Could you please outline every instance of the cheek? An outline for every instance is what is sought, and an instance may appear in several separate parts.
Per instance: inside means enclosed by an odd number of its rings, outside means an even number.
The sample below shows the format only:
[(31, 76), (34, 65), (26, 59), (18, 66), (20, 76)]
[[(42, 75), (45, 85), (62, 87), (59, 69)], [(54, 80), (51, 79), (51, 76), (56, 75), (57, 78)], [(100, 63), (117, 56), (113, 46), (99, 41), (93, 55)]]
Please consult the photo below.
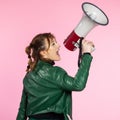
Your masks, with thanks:
[(56, 53), (51, 50), (48, 51), (48, 56), (51, 57), (53, 57), (55, 54)]

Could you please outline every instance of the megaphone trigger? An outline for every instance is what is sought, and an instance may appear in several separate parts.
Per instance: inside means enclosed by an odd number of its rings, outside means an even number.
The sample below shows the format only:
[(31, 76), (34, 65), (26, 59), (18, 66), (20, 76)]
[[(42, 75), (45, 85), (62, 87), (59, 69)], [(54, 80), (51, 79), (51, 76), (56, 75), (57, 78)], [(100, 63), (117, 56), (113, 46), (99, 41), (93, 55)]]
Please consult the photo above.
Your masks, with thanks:
[(81, 37), (77, 42), (72, 41), (74, 42), (72, 42), (76, 48), (81, 48), (82, 42), (82, 40), (85, 38)]

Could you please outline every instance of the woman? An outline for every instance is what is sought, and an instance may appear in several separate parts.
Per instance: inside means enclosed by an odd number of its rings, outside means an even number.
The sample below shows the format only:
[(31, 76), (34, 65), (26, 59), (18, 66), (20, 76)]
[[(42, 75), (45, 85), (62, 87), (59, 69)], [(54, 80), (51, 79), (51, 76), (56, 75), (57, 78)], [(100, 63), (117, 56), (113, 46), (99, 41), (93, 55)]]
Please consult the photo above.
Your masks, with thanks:
[(38, 35), (34, 37), (32, 41), (28, 47), (26, 47), (26, 52), (28, 56), (29, 60), (27, 68), (27, 73), (24, 78), (23, 83), (24, 86), (19, 110), (16, 120), (25, 120), (29, 117), (29, 120), (65, 120), (72, 119), (72, 105), (71, 92), (74, 91), (81, 91), (85, 88), (89, 72), (90, 65), (92, 60), (91, 52), (92, 52), (93, 43), (89, 41), (85, 40), (83, 40), (82, 45), (82, 55), (80, 67), (78, 71), (74, 77), (69, 76), (65, 70), (57, 66), (54, 66), (54, 61), (59, 61), (60, 59), (59, 50), (60, 46), (56, 41), (55, 36), (50, 33), (44, 33), (42, 34), (38, 34)]

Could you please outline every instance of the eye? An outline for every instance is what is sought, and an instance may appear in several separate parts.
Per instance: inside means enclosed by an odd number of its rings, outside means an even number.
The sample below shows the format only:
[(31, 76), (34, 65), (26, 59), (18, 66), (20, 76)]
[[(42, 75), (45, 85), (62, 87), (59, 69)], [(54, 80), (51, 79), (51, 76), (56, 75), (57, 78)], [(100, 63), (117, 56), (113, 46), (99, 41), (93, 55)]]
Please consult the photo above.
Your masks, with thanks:
[(55, 43), (52, 43), (52, 45), (55, 45)]
[(57, 43), (54, 42), (53, 41), (51, 45), (53, 46)]

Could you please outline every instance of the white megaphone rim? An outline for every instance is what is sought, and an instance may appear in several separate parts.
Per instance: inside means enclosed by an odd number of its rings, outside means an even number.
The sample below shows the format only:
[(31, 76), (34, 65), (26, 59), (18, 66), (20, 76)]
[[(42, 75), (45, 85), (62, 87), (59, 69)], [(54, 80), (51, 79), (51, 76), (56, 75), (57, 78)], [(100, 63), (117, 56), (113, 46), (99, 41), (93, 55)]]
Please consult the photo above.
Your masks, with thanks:
[(105, 23), (99, 22), (93, 19), (92, 20), (96, 23), (102, 25), (107, 25), (109, 22), (109, 20), (106, 14), (97, 6), (89, 2), (84, 2), (82, 5), (82, 9), (85, 15), (89, 17), (91, 20), (91, 18), (86, 12), (84, 8), (84, 6), (88, 4), (89, 5), (91, 5), (99, 10), (104, 16), (106, 20), (106, 22)]

